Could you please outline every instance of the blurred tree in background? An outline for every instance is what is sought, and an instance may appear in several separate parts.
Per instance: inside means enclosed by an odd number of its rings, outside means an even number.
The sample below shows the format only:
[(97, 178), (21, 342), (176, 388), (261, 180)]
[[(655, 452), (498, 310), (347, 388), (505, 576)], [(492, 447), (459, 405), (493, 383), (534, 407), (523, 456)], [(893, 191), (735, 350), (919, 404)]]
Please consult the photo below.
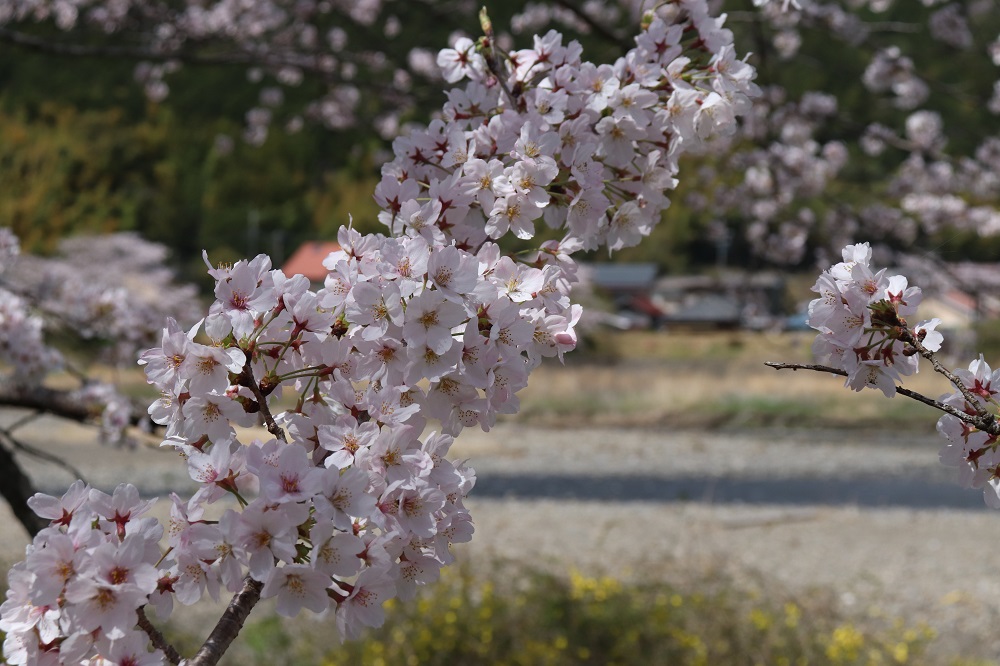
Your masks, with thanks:
[[(351, 213), (362, 231), (379, 230), (370, 194), (392, 137), (440, 106), (442, 82), (435, 75), (434, 54), (458, 34), (476, 35), (478, 5), (467, 0), (299, 3), (261, 0), (259, 7), (288, 8), (289, 18), (254, 38), (215, 34), (171, 40), (151, 17), (160, 5), (135, 5), (112, 32), (76, 16), (71, 25), (54, 10), (45, 21), (28, 12), (15, 21), (17, 7), (53, 5), (0, 0), (0, 225), (11, 225), (29, 251), (51, 251), (60, 236), (83, 231), (134, 230), (169, 247), (188, 264), (178, 267), (188, 279), (201, 278), (201, 249), (223, 262), (265, 250), (279, 261), (307, 239), (330, 239)], [(950, 3), (967, 21), (969, 45), (954, 37), (927, 39), (942, 4), (899, 2), (806, 2), (801, 17), (755, 11), (750, 0), (726, 0), (727, 25), (752, 56), (766, 90), (758, 123), (723, 149), (687, 159), (700, 176), (686, 179), (650, 242), (615, 255), (622, 260), (651, 261), (674, 273), (719, 263), (756, 267), (775, 261), (793, 266), (811, 265), (817, 249), (844, 244), (841, 235), (862, 235), (895, 247), (922, 247), (973, 259), (992, 259), (1000, 250), (1000, 239), (975, 228), (925, 225), (908, 235), (898, 230), (914, 227), (908, 212), (900, 216), (895, 230), (870, 229), (871, 203), (901, 197), (893, 175), (913, 156), (913, 148), (897, 143), (876, 154), (864, 154), (859, 147), (872, 123), (900, 130), (913, 110), (888, 93), (877, 94), (860, 83), (878, 55), (896, 46), (929, 89), (918, 107), (940, 115), (952, 164), (957, 164), (996, 129), (996, 116), (985, 110), (998, 72), (981, 48), (1000, 33), (1000, 10), (971, 1)], [(604, 61), (624, 52), (624, 39), (638, 19), (638, 2), (513, 1), (489, 8), (508, 45), (551, 26), (580, 41), (590, 57)], [(807, 126), (809, 146), (843, 146), (844, 160), (819, 188), (792, 186), (789, 193), (765, 192), (782, 207), (762, 216), (747, 191), (748, 168), (780, 153), (796, 123)], [(807, 95), (821, 90), (835, 100), (834, 109), (820, 118), (807, 116)], [(312, 36), (290, 43), (288, 30), (304, 31)], [(995, 194), (989, 193), (970, 202), (995, 205)], [(797, 251), (781, 253), (784, 241), (796, 244)], [(780, 181), (780, 165), (767, 174)], [(927, 149), (921, 159), (938, 159)]]

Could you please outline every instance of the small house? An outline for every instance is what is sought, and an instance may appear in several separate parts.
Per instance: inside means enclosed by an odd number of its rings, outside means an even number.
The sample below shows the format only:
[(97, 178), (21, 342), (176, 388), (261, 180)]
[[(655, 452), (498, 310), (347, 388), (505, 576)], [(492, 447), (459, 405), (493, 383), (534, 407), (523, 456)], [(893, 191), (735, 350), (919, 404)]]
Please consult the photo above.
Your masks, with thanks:
[(283, 265), (281, 269), (288, 276), (301, 274), (308, 278), (314, 285), (322, 285), (328, 272), (322, 263), (331, 253), (341, 250), (340, 246), (335, 242), (309, 241), (302, 244)]

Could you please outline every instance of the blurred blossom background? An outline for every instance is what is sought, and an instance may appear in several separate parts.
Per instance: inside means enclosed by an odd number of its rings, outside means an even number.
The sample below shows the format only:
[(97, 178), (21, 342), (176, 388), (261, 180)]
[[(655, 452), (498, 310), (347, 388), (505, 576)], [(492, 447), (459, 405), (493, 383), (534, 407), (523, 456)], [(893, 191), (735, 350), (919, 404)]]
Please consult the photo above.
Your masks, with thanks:
[[(537, 370), (521, 394), (522, 410), (489, 433), (468, 433), (455, 445), (480, 473), (469, 505), (478, 524), (475, 542), (461, 549), (468, 564), (412, 602), (393, 602), (386, 627), (365, 640), (342, 648), (311, 621), (290, 623), (262, 613), (229, 663), (291, 664), (991, 664), (1000, 652), (1000, 582), (977, 568), (995, 548), (996, 517), (986, 512), (979, 492), (961, 489), (937, 463), (936, 413), (913, 402), (845, 391), (838, 377), (775, 373), (763, 361), (810, 362), (813, 336), (804, 325), (811, 286), (847, 243), (871, 242), (874, 261), (924, 288), (920, 319), (941, 318), (946, 361), (962, 368), (980, 351), (995, 368), (1000, 356), (1000, 6), (991, 0), (800, 0), (797, 7), (728, 0), (711, 2), (758, 73), (762, 94), (737, 133), (685, 156), (669, 208), (650, 239), (619, 252), (585, 254), (576, 298), (586, 307), (580, 349)], [(166, 315), (191, 326), (210, 297), (202, 252), (216, 264), (267, 252), (276, 266), (319, 282), (340, 226), (382, 232), (372, 194), (395, 138), (432, 118), (447, 96), (436, 53), (461, 38), (479, 36), (478, 4), (467, 0), (211, 0), (199, 3), (0, 0), (0, 225), (18, 238), (0, 233), (0, 286), (49, 305), (35, 313), (63, 363), (41, 388), (91, 387), (80, 375), (107, 383), (138, 404), (154, 399), (133, 363), (139, 350), (155, 344)], [(72, 479), (44, 457), (57, 457), (107, 490), (124, 473), (151, 497), (190, 483), (174, 457), (157, 451), (158, 439), (118, 415), (119, 423), (41, 416), (0, 389), (0, 438), (41, 490), (60, 493)], [(587, 60), (611, 63), (626, 51), (649, 4), (631, 0), (506, 1), (488, 7), (503, 49), (531, 48), (532, 36), (554, 29), (581, 43)], [(4, 341), (0, 358), (10, 388), (31, 364)], [(17, 560), (27, 540), (9, 517), (0, 558)], [(168, 629), (178, 644), (195, 643), (201, 616), (194, 614)], [(932, 398), (950, 390), (938, 376), (920, 375), (912, 386)], [(505, 240), (507, 252), (526, 250), (556, 233), (538, 224), (538, 240)], [(96, 442), (110, 431), (130, 448), (113, 455)], [(16, 309), (0, 301), (0, 320)]]

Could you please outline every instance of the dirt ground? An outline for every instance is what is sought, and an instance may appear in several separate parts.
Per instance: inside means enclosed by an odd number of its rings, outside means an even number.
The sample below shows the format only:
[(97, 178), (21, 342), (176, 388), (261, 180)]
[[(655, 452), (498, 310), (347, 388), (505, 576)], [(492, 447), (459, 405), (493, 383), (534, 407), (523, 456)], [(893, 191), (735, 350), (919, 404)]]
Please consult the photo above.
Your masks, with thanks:
[[(453, 458), (469, 458), (487, 492), (467, 500), (477, 528), (474, 542), (459, 548), (460, 556), (476, 561), (497, 557), (563, 571), (574, 569), (635, 579), (659, 578), (673, 580), (713, 571), (768, 581), (792, 593), (820, 587), (831, 591), (845, 611), (904, 618), (909, 623), (926, 622), (940, 634), (936, 650), (994, 659), (1000, 656), (1000, 640), (993, 629), (1000, 618), (1000, 578), (985, 569), (997, 547), (1000, 516), (973, 503), (967, 508), (915, 507), (923, 483), (949, 484), (950, 472), (937, 463), (937, 441), (926, 439), (892, 439), (835, 433), (725, 432), (706, 433), (586, 428), (560, 431), (503, 424), (490, 433), (466, 432), (453, 449)], [(145, 494), (165, 497), (170, 490), (190, 487), (184, 468), (173, 454), (154, 449), (115, 452), (95, 443), (93, 430), (41, 420), (20, 431), (25, 440), (44, 450), (64, 456), (96, 485), (109, 488), (122, 478), (139, 485)], [(791, 478), (819, 484), (832, 480), (893, 479), (912, 486), (909, 498), (885, 507), (841, 499), (815, 504), (796, 503), (793, 496), (771, 504), (764, 499), (718, 501), (710, 495), (682, 498), (634, 492), (637, 481), (669, 488), (675, 480), (697, 477), (723, 486), (732, 479), (781, 480)], [(6, 507), (0, 507), (0, 559), (20, 559), (26, 538)], [(27, 458), (24, 462), (40, 486), (55, 493), (72, 481), (67, 473)], [(570, 497), (559, 495), (557, 484), (573, 489)], [(168, 502), (159, 502), (157, 512), (165, 516)], [(588, 497), (588, 488), (606, 488)]]

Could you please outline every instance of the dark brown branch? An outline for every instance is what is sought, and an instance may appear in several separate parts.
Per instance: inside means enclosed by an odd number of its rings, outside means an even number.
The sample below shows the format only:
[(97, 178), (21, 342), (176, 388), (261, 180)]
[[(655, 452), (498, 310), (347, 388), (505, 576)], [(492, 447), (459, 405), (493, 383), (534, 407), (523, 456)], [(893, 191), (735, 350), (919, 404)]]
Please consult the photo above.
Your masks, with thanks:
[(87, 404), (73, 397), (69, 391), (58, 390), (40, 386), (17, 386), (10, 382), (3, 382), (0, 386), (0, 406), (24, 408), (46, 413), (79, 422), (85, 422), (100, 415), (101, 411), (92, 404)]
[(259, 406), (260, 413), (263, 417), (268, 431), (280, 441), (287, 443), (287, 438), (282, 428), (278, 426), (271, 413), (264, 395), (253, 374), (251, 367), (250, 354), (248, 354), (246, 363), (240, 378), (240, 384), (250, 389), (254, 396)]
[(144, 611), (144, 607), (138, 607), (137, 612), (138, 620), (137, 624), (150, 638), (151, 644), (156, 648), (163, 651), (168, 661), (176, 666), (182, 661), (182, 657), (173, 646), (168, 643), (160, 631), (153, 626)]
[(40, 531), (49, 525), (48, 521), (34, 513), (27, 505), (27, 500), (37, 492), (31, 480), (25, 473), (18, 463), (12, 452), (6, 446), (0, 446), (0, 493), (7, 502), (18, 521), (32, 538)]
[[(82, 58), (118, 59), (155, 62), (176, 61), (188, 64), (215, 66), (242, 66), (267, 64), (260, 55), (239, 52), (220, 55), (208, 55), (179, 50), (156, 50), (124, 46), (79, 44), (55, 41), (0, 27), (0, 41), (37, 52), (64, 57)], [(303, 63), (295, 63), (298, 67), (309, 68)]]
[[(295, 67), (321, 79), (331, 85), (346, 82), (336, 72), (326, 69), (315, 54), (271, 51), (267, 52), (231, 51), (216, 53), (205, 53), (190, 49), (167, 49), (159, 50), (146, 48), (125, 46), (81, 44), (55, 41), (0, 27), (0, 41), (28, 50), (59, 57), (158, 62), (173, 62), (194, 66), (221, 67), (264, 67), (277, 68), (287, 66)], [(356, 87), (372, 89), (387, 93), (397, 92), (393, 87), (380, 85), (375, 82), (362, 80), (350, 82)]]
[(595, 33), (607, 41), (621, 48), (625, 53), (632, 47), (632, 43), (628, 39), (616, 34), (600, 23), (588, 14), (581, 8), (577, 6), (570, 0), (554, 0), (554, 4), (562, 7), (568, 10), (572, 13)]
[[(242, 587), (232, 599), (227, 609), (197, 654), (187, 662), (188, 666), (215, 666), (238, 635), (250, 613), (259, 600), (263, 584), (255, 580), (248, 574), (243, 580)], [(259, 409), (264, 418), (268, 431), (281, 441), (287, 443), (287, 438), (281, 427), (277, 425), (268, 407), (266, 398), (253, 373), (251, 362), (252, 354), (248, 352), (246, 362), (239, 379), (239, 384), (248, 388), (253, 394), (259, 405)]]
[(247, 575), (244, 579), (240, 591), (235, 595), (224, 613), (202, 647), (194, 657), (186, 663), (190, 666), (215, 666), (225, 653), (242, 628), (250, 612), (259, 600), (263, 584)]
[[(924, 347), (922, 343), (907, 330), (899, 339), (911, 345), (925, 358), (931, 363), (934, 370), (949, 380), (959, 391), (963, 396), (968, 404), (975, 410), (980, 419), (996, 424), (996, 420), (981, 404), (959, 378), (941, 364), (933, 352)], [(998, 434), (990, 430), (976, 426), (981, 430), (986, 430), (992, 434)]]
[[(895, 392), (949, 414), (964, 422), (992, 435), (1000, 435), (1000, 426), (995, 417), (987, 412), (985, 417), (977, 415), (972, 415), (954, 407), (928, 397), (915, 391), (897, 386)], [(765, 362), (766, 366), (779, 370), (786, 369), (797, 370), (801, 369), (822, 372), (847, 377), (849, 373), (840, 369), (817, 364), (808, 364), (769, 362)]]
[(13, 436), (12, 431), (15, 428), (0, 428), (0, 433), (14, 449), (61, 468), (75, 478), (87, 482), (83, 475), (77, 468), (56, 455), (47, 452), (24, 443)]
[[(82, 423), (100, 417), (105, 405), (99, 402), (85, 402), (74, 396), (75, 391), (57, 389), (41, 386), (19, 386), (11, 382), (0, 382), (0, 407), (24, 408)], [(139, 425), (149, 419), (146, 409), (147, 404), (133, 399), (131, 425)]]
[[(393, 97), (400, 102), (405, 99), (393, 85), (384, 84), (369, 78), (363, 78), (347, 81), (335, 71), (325, 67), (319, 53), (269, 51), (259, 52), (235, 50), (217, 53), (208, 53), (179, 48), (159, 50), (124, 46), (79, 44), (55, 41), (0, 27), (0, 41), (28, 50), (60, 57), (162, 62), (177, 62), (185, 65), (215, 67), (259, 67), (278, 68), (288, 66), (302, 70), (330, 85), (347, 83), (358, 88), (370, 90)], [(348, 54), (337, 54), (341, 60), (352, 60)]]

